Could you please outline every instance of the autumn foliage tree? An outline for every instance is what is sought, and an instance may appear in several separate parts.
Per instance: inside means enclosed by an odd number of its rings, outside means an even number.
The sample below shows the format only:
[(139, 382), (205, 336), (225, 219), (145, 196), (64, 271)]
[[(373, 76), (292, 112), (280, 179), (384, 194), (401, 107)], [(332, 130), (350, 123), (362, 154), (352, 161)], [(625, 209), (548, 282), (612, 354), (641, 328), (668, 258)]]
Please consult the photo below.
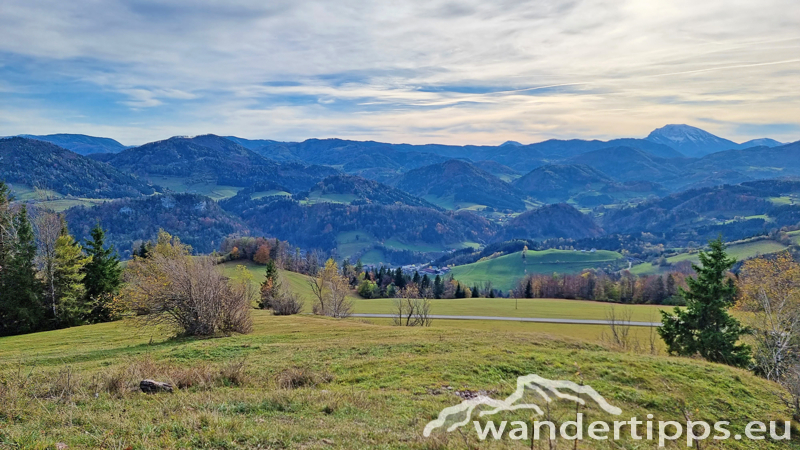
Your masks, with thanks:
[(739, 295), (738, 308), (748, 313), (746, 317), (754, 343), (754, 361), (756, 372), (770, 380), (784, 382), (800, 363), (800, 264), (794, 261), (787, 251), (768, 258), (762, 257), (744, 262), (738, 278)]
[(249, 333), (252, 327), (251, 307), (255, 294), (249, 279), (228, 280), (223, 274), (213, 257), (192, 257), (189, 248), (177, 239), (162, 231), (154, 248), (147, 258), (135, 258), (129, 264), (125, 274), (126, 284), (121, 295), (121, 302), (125, 308), (138, 313), (145, 324), (167, 324), (175, 326), (183, 335), (208, 336), (220, 333)]
[(339, 318), (349, 317), (353, 308), (352, 302), (346, 297), (350, 290), (349, 280), (339, 273), (338, 264), (331, 258), (326, 263), (323, 269), (314, 277), (309, 280), (309, 284), (315, 297), (315, 303), (312, 309), (315, 314)]

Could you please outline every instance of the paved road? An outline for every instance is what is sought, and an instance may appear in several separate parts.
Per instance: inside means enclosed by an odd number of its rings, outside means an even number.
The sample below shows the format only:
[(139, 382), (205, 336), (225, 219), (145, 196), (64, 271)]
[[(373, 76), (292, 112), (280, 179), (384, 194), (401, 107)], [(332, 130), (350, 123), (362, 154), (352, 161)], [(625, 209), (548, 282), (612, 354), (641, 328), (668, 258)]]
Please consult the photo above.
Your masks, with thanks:
[[(609, 325), (610, 321), (604, 320), (572, 319), (552, 318), (509, 317), (487, 316), (466, 316), (444, 315), (430, 315), (430, 319), (455, 320), (479, 320), (502, 321), (529, 322), (544, 323), (567, 324), (604, 325)], [(392, 318), (396, 316), (390, 314), (351, 314), (352, 317), (375, 318)], [(660, 322), (628, 322), (631, 326), (654, 327), (662, 326)]]

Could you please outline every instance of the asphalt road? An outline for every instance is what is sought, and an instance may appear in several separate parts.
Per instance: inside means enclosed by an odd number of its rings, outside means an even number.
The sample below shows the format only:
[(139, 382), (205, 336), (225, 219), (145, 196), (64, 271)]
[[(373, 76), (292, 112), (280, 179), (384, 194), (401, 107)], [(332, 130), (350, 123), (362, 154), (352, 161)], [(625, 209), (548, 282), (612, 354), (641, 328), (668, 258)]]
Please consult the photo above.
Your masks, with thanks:
[[(529, 322), (542, 323), (569, 324), (602, 325), (610, 325), (610, 321), (604, 320), (574, 319), (548, 318), (512, 317), (482, 316), (466, 316), (444, 315), (430, 315), (430, 319), (455, 320), (478, 320), (501, 321)], [(392, 318), (396, 316), (390, 314), (351, 314), (351, 317), (374, 318)], [(632, 321), (627, 324), (631, 326), (656, 327), (662, 326), (660, 322), (636, 322)]]

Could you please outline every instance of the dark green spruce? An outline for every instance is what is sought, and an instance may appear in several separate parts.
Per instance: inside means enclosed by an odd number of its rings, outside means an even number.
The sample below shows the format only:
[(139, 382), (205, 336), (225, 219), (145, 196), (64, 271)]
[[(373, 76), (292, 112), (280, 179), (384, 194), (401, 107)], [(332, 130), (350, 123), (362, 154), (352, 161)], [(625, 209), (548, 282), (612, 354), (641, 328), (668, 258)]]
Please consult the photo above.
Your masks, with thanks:
[(734, 304), (736, 296), (736, 287), (732, 280), (725, 275), (736, 262), (734, 258), (728, 258), (723, 241), (719, 238), (709, 243), (710, 251), (699, 253), (700, 265), (692, 265), (697, 274), (697, 278), (686, 278), (689, 290), (681, 290), (681, 294), (687, 302), (684, 309), (676, 308), (672, 314), (662, 311), (663, 324), (658, 331), (667, 346), (669, 353), (684, 356), (692, 356), (699, 355), (709, 361), (739, 367), (746, 367), (750, 361), (751, 349), (745, 344), (738, 343), (741, 336), (748, 332), (728, 311)]
[(122, 269), (117, 255), (112, 246), (105, 248), (105, 233), (99, 223), (91, 230), (91, 238), (86, 244), (85, 249), (86, 253), (91, 259), (84, 269), (85, 276), (83, 281), (86, 288), (86, 296), (93, 306), (86, 321), (93, 323), (110, 321), (113, 315), (111, 305), (114, 296), (119, 290), (122, 280)]

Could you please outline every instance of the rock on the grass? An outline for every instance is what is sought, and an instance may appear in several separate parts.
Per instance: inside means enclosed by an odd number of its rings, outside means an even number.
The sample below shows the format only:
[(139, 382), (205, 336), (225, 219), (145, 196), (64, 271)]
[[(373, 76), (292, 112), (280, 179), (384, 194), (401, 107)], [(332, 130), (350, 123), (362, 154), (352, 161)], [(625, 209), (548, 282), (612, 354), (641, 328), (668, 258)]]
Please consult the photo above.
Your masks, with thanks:
[(145, 393), (152, 394), (162, 392), (166, 392), (173, 393), (173, 387), (170, 383), (156, 381), (147, 379), (140, 382), (139, 386), (141, 391)]

